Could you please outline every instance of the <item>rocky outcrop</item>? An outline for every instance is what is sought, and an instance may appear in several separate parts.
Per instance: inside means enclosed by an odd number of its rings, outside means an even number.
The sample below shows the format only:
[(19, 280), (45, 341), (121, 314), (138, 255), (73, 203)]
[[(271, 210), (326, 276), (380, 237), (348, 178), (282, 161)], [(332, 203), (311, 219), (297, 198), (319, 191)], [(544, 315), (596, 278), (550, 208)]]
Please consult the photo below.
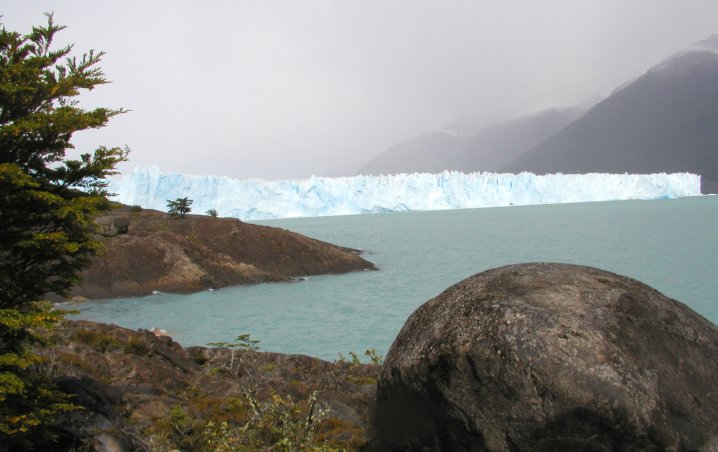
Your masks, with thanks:
[(95, 222), (98, 227), (96, 232), (99, 234), (106, 237), (111, 237), (127, 233), (129, 228), (129, 217), (122, 215), (108, 215), (106, 216), (101, 216), (95, 219)]
[(179, 293), (186, 293), (238, 284), (285, 281), (300, 276), (354, 271), (375, 268), (373, 264), (361, 258), (358, 251), (329, 244), (282, 229), (245, 223), (236, 219), (189, 215), (184, 218), (172, 218), (161, 212), (123, 207), (97, 219), (99, 236), (103, 248), (81, 275), (81, 283), (72, 290), (71, 296), (80, 298), (107, 298), (148, 295), (155, 291)]
[(407, 321), (391, 348), (380, 373), (374, 450), (518, 451), (523, 450), (718, 450), (718, 387), (714, 384), (718, 369), (718, 327), (678, 302), (637, 281), (594, 268), (557, 264), (521, 264), (490, 270), (466, 279), (420, 307)]
[[(44, 371), (54, 376), (59, 388), (73, 396), (71, 401), (83, 408), (63, 416), (54, 428), (57, 438), (55, 450), (213, 450), (208, 447), (181, 447), (167, 434), (175, 432), (179, 438), (199, 434), (196, 427), (229, 420), (232, 427), (241, 428), (253, 412), (252, 403), (263, 409), (278, 399), (291, 410), (288, 400), (300, 404), (316, 393), (316, 435), (329, 446), (353, 450), (366, 441), (371, 408), (374, 403), (376, 379), (379, 367), (375, 365), (325, 361), (307, 356), (242, 350), (233, 352), (227, 348), (182, 347), (167, 336), (158, 336), (148, 331), (133, 331), (111, 325), (82, 321), (64, 321), (53, 333), (54, 347), (38, 350), (46, 358)], [(193, 423), (194, 431), (172, 418), (172, 410), (181, 412)], [(237, 426), (231, 421), (242, 420)]]

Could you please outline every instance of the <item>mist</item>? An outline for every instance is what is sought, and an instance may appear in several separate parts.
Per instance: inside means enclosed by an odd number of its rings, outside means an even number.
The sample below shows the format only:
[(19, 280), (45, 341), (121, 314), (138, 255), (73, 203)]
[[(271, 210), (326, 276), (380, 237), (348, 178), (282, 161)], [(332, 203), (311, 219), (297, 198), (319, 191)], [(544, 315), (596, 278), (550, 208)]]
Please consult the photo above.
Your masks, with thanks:
[(76, 152), (87, 152), (101, 145), (131, 147), (130, 161), (119, 167), (125, 173), (137, 166), (157, 165), (163, 171), (267, 179), (352, 175), (368, 161), (396, 143), (414, 135), (441, 129), (457, 121), (477, 126), (545, 107), (578, 105), (607, 94), (671, 54), (716, 32), (718, 4), (715, 0), (677, 1), (658, 0), (532, 1), (311, 1), (113, 2), (72, 1), (41, 2), (6, 0), (0, 10), (4, 27), (24, 33), (45, 22), (43, 12), (54, 11), (55, 22), (69, 27), (58, 35), (58, 44), (74, 43), (77, 54), (90, 49), (107, 51), (101, 66), (111, 83), (81, 96), (82, 106), (123, 107), (131, 111), (112, 120), (106, 128), (75, 135)]

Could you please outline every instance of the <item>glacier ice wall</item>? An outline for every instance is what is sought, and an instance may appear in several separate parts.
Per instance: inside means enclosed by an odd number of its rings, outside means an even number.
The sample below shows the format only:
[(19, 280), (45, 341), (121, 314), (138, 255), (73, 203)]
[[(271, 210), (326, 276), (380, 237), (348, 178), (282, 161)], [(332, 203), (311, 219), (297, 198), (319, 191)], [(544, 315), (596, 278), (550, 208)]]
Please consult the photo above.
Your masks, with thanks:
[(192, 212), (203, 213), (209, 209), (216, 209), (220, 216), (240, 218), (246, 220), (422, 210), (437, 210), (499, 206), (615, 200), (669, 198), (700, 195), (700, 176), (686, 173), (641, 175), (596, 173), (580, 175), (555, 174), (538, 176), (531, 173), (512, 174), (444, 172), (436, 174), (402, 174), (387, 176), (313, 177), (303, 180), (289, 180), (269, 181), (257, 179), (234, 179), (227, 177), (187, 175), (175, 173), (163, 173), (155, 167), (137, 169), (121, 178), (110, 180), (110, 191), (116, 193), (116, 200), (126, 204), (166, 211), (167, 200), (186, 196), (194, 200)]

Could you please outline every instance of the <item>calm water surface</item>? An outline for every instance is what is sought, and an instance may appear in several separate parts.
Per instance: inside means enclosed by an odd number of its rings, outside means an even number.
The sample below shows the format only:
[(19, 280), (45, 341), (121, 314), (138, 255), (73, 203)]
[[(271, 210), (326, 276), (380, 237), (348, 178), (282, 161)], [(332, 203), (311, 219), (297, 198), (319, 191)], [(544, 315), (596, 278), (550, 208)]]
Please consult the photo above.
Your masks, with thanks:
[(477, 272), (507, 264), (535, 261), (564, 262), (595, 266), (637, 279), (688, 305), (712, 321), (718, 324), (718, 228), (718, 196), (669, 200), (631, 201), (491, 208), (434, 212), (418, 212), (262, 221), (257, 223), (289, 229), (319, 239), (364, 250), (365, 258), (377, 264), (381, 270), (312, 277), (306, 281), (235, 287), (189, 295), (162, 294), (149, 297), (89, 302), (71, 307), (80, 311), (76, 318), (112, 323), (134, 329), (159, 327), (168, 330), (175, 340), (186, 346), (231, 340), (241, 333), (251, 333), (264, 350), (306, 354), (332, 360), (341, 352), (375, 349), (384, 355), (409, 314), (416, 308), (451, 285)]

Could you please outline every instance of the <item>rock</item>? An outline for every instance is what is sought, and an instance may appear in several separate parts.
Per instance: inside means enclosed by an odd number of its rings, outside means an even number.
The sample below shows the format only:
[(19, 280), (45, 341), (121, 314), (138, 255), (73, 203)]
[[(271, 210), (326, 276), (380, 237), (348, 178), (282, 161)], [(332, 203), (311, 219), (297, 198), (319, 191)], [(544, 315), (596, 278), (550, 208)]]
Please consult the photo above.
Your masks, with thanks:
[(170, 336), (167, 331), (167, 330), (160, 328), (156, 328), (156, 327), (149, 330), (154, 336)]
[(82, 450), (88, 450), (100, 452), (122, 452), (136, 450), (146, 446), (132, 436), (125, 433), (128, 426), (118, 413), (118, 406), (122, 400), (122, 395), (119, 390), (90, 376), (74, 377), (65, 376), (55, 379), (56, 386), (67, 394), (71, 395), (71, 402), (83, 408), (61, 415), (58, 424), (53, 426), (58, 438), (56, 444), (58, 450), (74, 450), (79, 443), (85, 446)]
[(109, 215), (107, 216), (102, 216), (95, 219), (95, 222), (98, 226), (98, 233), (103, 236), (107, 237), (111, 237), (128, 233), (129, 227), (129, 217), (125, 216)]
[(165, 213), (146, 209), (137, 211), (129, 207), (120, 207), (96, 219), (102, 251), (92, 258), (89, 266), (81, 273), (81, 282), (72, 289), (70, 295), (93, 299), (144, 296), (160, 291), (166, 293), (189, 293), (239, 284), (288, 281), (295, 277), (302, 276), (376, 269), (374, 265), (360, 257), (356, 250), (333, 245), (282, 229), (245, 223), (236, 219), (189, 215), (182, 219), (170, 219)]
[(637, 281), (598, 269), (564, 264), (520, 264), (485, 271), (458, 283), (416, 310), (407, 321), (389, 351), (378, 381), (378, 403), (374, 421), (375, 433), (370, 449), (385, 450), (519, 451), (528, 450), (718, 450), (718, 328), (682, 304)]
[(72, 303), (78, 303), (76, 304), (83, 303), (84, 303), (88, 301), (88, 299), (84, 297), (80, 296), (72, 296), (68, 301)]
[[(316, 425), (316, 433), (333, 450), (354, 450), (366, 441), (371, 409), (375, 403), (375, 391), (366, 391), (366, 381), (375, 380), (379, 370), (377, 365), (323, 361), (309, 356), (200, 347), (184, 348), (168, 336), (157, 336), (146, 330), (132, 331), (116, 326), (84, 321), (64, 320), (52, 333), (52, 345), (37, 351), (52, 360), (58, 388), (72, 396), (72, 401), (85, 408), (63, 415), (55, 429), (59, 439), (54, 450), (189, 450), (200, 450), (177, 442), (173, 435), (199, 435), (205, 422), (220, 422), (228, 418), (245, 419), (239, 415), (248, 408), (247, 393), (262, 406), (279, 396), (285, 400), (291, 397), (299, 406), (316, 394), (317, 414), (323, 412), (326, 417)], [(193, 419), (197, 431), (180, 433), (170, 422), (173, 407), (179, 407)]]

